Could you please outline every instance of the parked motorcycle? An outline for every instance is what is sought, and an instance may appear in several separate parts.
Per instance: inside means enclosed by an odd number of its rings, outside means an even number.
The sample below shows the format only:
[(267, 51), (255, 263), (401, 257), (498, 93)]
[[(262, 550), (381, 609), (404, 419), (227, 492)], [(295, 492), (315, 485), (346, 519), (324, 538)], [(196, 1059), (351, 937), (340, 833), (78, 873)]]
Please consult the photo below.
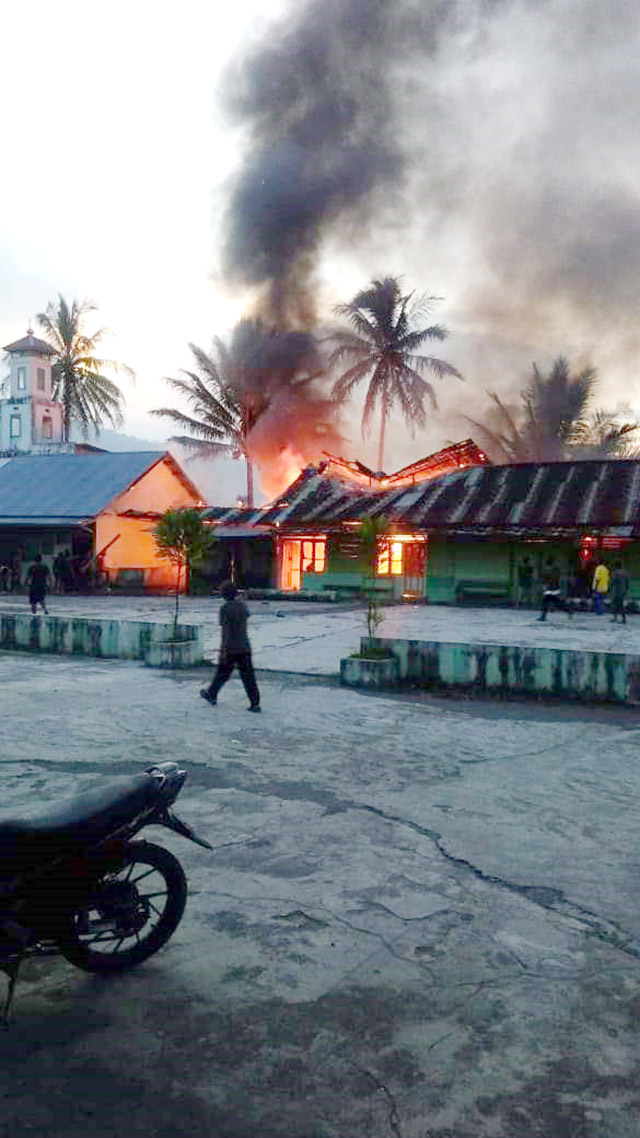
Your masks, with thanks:
[(112, 780), (34, 815), (0, 820), (0, 967), (10, 978), (2, 1022), (8, 1023), (19, 968), (25, 957), (60, 953), (74, 965), (89, 972), (118, 972), (133, 968), (157, 952), (170, 938), (183, 916), (187, 895), (187, 882), (179, 861), (163, 847), (133, 837), (146, 825), (161, 825), (209, 850), (213, 847), (170, 811), (188, 775), (173, 762), (161, 762), (134, 776)]

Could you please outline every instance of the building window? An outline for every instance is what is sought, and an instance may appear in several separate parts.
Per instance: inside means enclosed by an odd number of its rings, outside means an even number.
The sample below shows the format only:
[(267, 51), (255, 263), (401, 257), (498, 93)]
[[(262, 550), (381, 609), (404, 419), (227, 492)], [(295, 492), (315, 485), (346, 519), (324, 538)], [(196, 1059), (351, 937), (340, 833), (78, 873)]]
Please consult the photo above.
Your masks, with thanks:
[(317, 539), (319, 540), (311, 539), (303, 540), (302, 545), (302, 571), (306, 572), (323, 573), (325, 569), (326, 551), (326, 539)]
[(326, 554), (326, 537), (317, 538), (287, 539), (282, 541), (281, 550), (281, 567), (280, 580), (282, 589), (288, 591), (298, 591), (302, 587), (302, 573), (321, 573), (325, 572)]
[(45, 369), (41, 367), (37, 367), (37, 389), (41, 391), (45, 391)]
[(26, 390), (26, 379), (27, 371), (26, 367), (18, 367), (17, 372), (17, 385), (19, 390)]
[(53, 429), (52, 431), (53, 425), (52, 418), (48, 415), (44, 415), (42, 422), (42, 437), (46, 439), (52, 439)]
[(12, 415), (10, 418), (10, 438), (17, 438), (21, 436), (21, 417), (18, 415)]
[(398, 541), (389, 541), (385, 540), (380, 543), (378, 547), (377, 560), (377, 576), (401, 576), (403, 571), (403, 543)]

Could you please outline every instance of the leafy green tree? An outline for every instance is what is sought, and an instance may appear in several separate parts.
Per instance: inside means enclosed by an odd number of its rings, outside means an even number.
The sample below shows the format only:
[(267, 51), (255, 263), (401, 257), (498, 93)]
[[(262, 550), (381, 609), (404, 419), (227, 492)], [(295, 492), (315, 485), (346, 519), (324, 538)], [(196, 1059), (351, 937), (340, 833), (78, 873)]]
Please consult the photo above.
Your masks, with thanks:
[(366, 618), (368, 635), (370, 642), (385, 619), (379, 594), (375, 587), (378, 555), (380, 542), (388, 532), (388, 528), (385, 522), (378, 517), (368, 517), (362, 521), (359, 531), (360, 546), (364, 565), (364, 572), (365, 584), (364, 591), (367, 603)]
[(488, 393), (493, 405), (489, 421), (468, 420), (480, 431), (494, 460), (506, 462), (542, 462), (586, 458), (624, 457), (633, 453), (633, 436), (640, 424), (626, 418), (629, 408), (590, 410), (597, 383), (597, 372), (591, 366), (572, 374), (567, 359), (561, 356), (555, 360), (549, 372), (545, 374), (534, 364), (531, 376), (520, 394), (520, 409), (511, 411), (493, 390)]
[(192, 568), (210, 553), (215, 540), (210, 526), (203, 521), (200, 510), (196, 508), (168, 509), (154, 527), (153, 534), (158, 552), (161, 557), (170, 561), (176, 568), (175, 610), (174, 619), (174, 640), (177, 636), (179, 612), (179, 598), (183, 570), (186, 576), (186, 588), (189, 593)]
[(116, 383), (103, 374), (104, 369), (122, 373), (131, 378), (135, 378), (132, 369), (115, 361), (99, 358), (96, 353), (106, 333), (104, 327), (91, 335), (85, 334), (84, 325), (87, 316), (97, 310), (97, 306), (87, 301), (73, 300), (71, 307), (60, 294), (57, 303), (50, 302), (45, 311), (37, 315), (37, 321), (54, 351), (52, 374), (54, 399), (63, 404), (63, 435), (65, 441), (69, 441), (72, 423), (78, 423), (85, 438), (91, 428), (96, 431), (106, 422), (116, 428), (123, 426), (122, 409), (123, 395)]
[(425, 295), (403, 294), (399, 278), (391, 277), (383, 280), (375, 280), (348, 303), (336, 306), (334, 312), (350, 321), (351, 329), (339, 330), (332, 336), (335, 346), (331, 358), (331, 366), (337, 366), (347, 362), (350, 366), (333, 385), (333, 394), (338, 401), (346, 400), (361, 382), (368, 380), (362, 423), (363, 435), (367, 432), (376, 408), (380, 407), (381, 420), (378, 448), (378, 469), (383, 470), (385, 431), (387, 420), (394, 406), (399, 405), (410, 428), (425, 426), (426, 417), (424, 402), (427, 397), (433, 406), (437, 406), (434, 386), (422, 378), (421, 372), (430, 371), (440, 378), (447, 376), (462, 377), (453, 366), (438, 358), (420, 354), (419, 349), (430, 339), (442, 340), (448, 335), (442, 324), (424, 325), (436, 299)]

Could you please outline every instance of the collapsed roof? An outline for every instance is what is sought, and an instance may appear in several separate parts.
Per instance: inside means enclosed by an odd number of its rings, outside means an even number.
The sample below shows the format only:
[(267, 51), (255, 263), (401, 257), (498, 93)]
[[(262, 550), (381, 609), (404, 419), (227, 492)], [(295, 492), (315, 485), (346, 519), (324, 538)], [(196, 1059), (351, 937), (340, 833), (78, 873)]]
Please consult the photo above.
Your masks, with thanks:
[(211, 512), (211, 520), (230, 526), (239, 525), (302, 532), (314, 532), (360, 522), (367, 517), (378, 516), (409, 531), (438, 531), (484, 535), (500, 532), (510, 534), (539, 533), (543, 535), (613, 529), (620, 537), (640, 537), (640, 461), (631, 459), (494, 466), (483, 464), (455, 470), (425, 480), (384, 489), (375, 476), (370, 485), (359, 484), (355, 479), (339, 474), (329, 465), (307, 468), (283, 495), (266, 507), (254, 511), (243, 509)]

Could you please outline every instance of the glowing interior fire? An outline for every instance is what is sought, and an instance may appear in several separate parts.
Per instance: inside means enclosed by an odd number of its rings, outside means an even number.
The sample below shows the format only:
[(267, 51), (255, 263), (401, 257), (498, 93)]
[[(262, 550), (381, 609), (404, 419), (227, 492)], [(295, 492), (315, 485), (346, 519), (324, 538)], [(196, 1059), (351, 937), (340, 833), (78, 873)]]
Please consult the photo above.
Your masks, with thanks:
[(276, 497), (296, 480), (301, 472), (308, 464), (308, 460), (291, 446), (287, 446), (277, 453), (258, 460), (258, 464), (260, 471), (260, 484), (268, 498)]

